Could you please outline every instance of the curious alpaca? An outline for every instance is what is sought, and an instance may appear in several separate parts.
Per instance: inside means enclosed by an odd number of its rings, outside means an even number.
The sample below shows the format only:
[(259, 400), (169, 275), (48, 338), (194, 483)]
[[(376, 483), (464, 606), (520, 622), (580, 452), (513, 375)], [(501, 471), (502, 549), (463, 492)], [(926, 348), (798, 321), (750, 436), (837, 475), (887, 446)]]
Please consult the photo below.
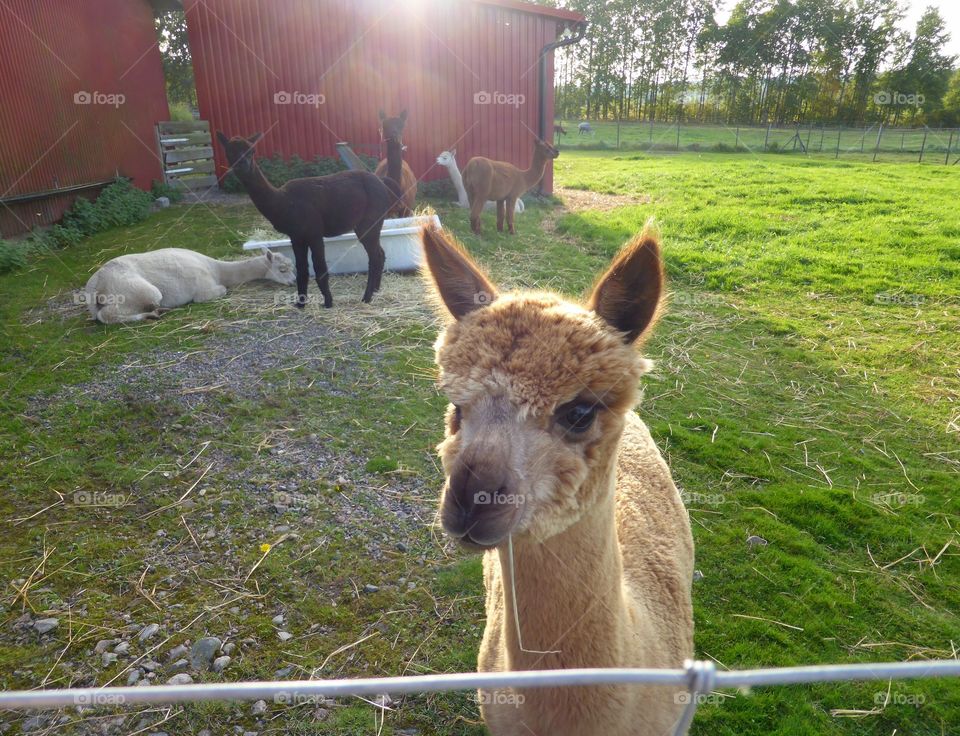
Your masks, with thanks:
[(272, 186), (254, 161), (254, 147), (263, 135), (257, 134), (248, 139), (241, 137), (228, 138), (218, 130), (217, 137), (224, 149), (231, 169), (243, 184), (256, 207), (276, 230), (290, 237), (296, 263), (297, 304), (301, 309), (306, 305), (309, 274), (308, 250), (312, 258), (317, 284), (324, 297), (324, 306), (328, 308), (333, 305), (325, 256), (323, 239), (353, 231), (366, 251), (369, 261), (367, 284), (362, 301), (369, 302), (380, 287), (385, 255), (380, 243), (380, 234), (384, 219), (399, 197), (399, 187), (389, 179), (382, 180), (368, 171), (346, 171), (326, 176), (290, 180), (279, 189)]
[[(680, 668), (692, 654), (692, 602), (693, 545), (687, 514), (668, 469), (646, 427), (633, 410), (638, 398), (638, 382), (648, 365), (635, 350), (655, 322), (664, 280), (657, 238), (647, 230), (624, 247), (583, 306), (548, 293), (500, 293), (457, 242), (438, 228), (423, 231), (426, 268), (438, 297), (454, 320), (436, 341), (440, 388), (451, 403), (446, 415), (446, 437), (438, 448), (446, 478), (439, 515), (445, 531), (469, 549), (483, 550), (487, 621), (478, 659), (479, 671), (620, 667)], [(664, 736), (682, 712), (680, 693), (667, 687), (611, 685), (479, 692), (483, 718), (493, 736)]]
[(481, 234), (480, 216), (484, 203), (488, 200), (497, 201), (497, 229), (502, 232), (505, 213), (510, 234), (515, 234), (514, 217), (516, 201), (524, 193), (538, 183), (543, 176), (547, 161), (558, 157), (559, 153), (553, 146), (535, 137), (533, 159), (529, 169), (522, 170), (509, 163), (496, 161), (482, 157), (474, 157), (467, 164), (463, 173), (463, 182), (469, 199), (471, 211), (471, 227), (474, 233)]
[(578, 134), (581, 135), (590, 134), (594, 132), (589, 122), (582, 122), (578, 124)]
[(553, 127), (554, 136), (558, 138), (560, 136), (567, 135), (567, 132), (564, 127), (562, 123), (556, 124)]
[[(453, 184), (458, 194), (458, 206), (462, 208), (469, 208), (469, 201), (455, 157), (456, 149), (450, 151), (444, 151), (437, 157), (436, 162), (447, 169)], [(523, 200), (518, 198), (516, 202), (515, 209), (515, 213), (522, 213), (525, 208)], [(484, 211), (496, 209), (496, 202), (488, 199), (484, 204)]]
[(379, 113), (381, 139), (386, 143), (387, 157), (379, 162), (375, 170), (375, 174), (380, 177), (386, 176), (399, 184), (403, 195), (396, 209), (397, 214), (402, 217), (410, 216), (414, 209), (418, 187), (417, 180), (408, 164), (402, 160), (402, 155), (405, 148), (402, 143), (402, 135), (407, 117), (407, 110), (402, 111), (399, 116), (388, 118), (382, 110)]
[(266, 279), (285, 285), (294, 283), (293, 263), (285, 256), (263, 249), (263, 255), (238, 261), (220, 261), (190, 250), (175, 248), (169, 248), (143, 253), (120, 256), (109, 261), (90, 277), (85, 288), (86, 301), (92, 318), (106, 324), (157, 319), (164, 311), (193, 302), (207, 302), (223, 296), (228, 288), (257, 279)]

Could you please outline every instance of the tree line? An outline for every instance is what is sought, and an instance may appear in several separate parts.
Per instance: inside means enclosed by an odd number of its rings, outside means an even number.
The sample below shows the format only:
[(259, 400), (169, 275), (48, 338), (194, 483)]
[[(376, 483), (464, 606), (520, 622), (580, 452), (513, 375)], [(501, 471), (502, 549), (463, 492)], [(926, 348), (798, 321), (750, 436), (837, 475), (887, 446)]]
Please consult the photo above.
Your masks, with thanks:
[(720, 0), (566, 0), (565, 7), (582, 13), (590, 21), (583, 41), (556, 52), (556, 115), (563, 119), (576, 118), (789, 125), (815, 122), (854, 125), (880, 122), (890, 125), (960, 125), (960, 69), (953, 68), (957, 58), (944, 53), (950, 38), (938, 9), (928, 6), (911, 33), (899, 28), (905, 10), (897, 0), (740, 0), (722, 26), (714, 19)]

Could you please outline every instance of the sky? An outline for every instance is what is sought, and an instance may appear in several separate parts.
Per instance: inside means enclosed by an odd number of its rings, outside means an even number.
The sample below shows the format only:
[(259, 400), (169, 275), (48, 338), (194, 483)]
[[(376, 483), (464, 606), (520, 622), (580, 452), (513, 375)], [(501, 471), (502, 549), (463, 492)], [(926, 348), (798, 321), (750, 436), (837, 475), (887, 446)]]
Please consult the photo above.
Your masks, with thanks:
[[(927, 6), (936, 6), (945, 20), (951, 38), (945, 50), (949, 54), (960, 56), (960, 0), (906, 0), (903, 4), (908, 8), (901, 26), (912, 34), (918, 20)], [(717, 22), (725, 22), (737, 0), (725, 0), (721, 4), (721, 10), (717, 14)]]

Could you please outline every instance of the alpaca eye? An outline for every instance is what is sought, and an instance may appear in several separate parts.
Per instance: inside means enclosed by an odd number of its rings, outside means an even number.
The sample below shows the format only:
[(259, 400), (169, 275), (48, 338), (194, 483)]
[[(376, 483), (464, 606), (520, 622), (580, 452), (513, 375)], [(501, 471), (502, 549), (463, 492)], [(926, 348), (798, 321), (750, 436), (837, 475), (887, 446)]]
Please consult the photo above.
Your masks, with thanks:
[(597, 406), (593, 404), (585, 403), (580, 402), (566, 405), (557, 410), (557, 423), (566, 431), (575, 434), (580, 434), (586, 432), (592, 425), (596, 417), (597, 411)]

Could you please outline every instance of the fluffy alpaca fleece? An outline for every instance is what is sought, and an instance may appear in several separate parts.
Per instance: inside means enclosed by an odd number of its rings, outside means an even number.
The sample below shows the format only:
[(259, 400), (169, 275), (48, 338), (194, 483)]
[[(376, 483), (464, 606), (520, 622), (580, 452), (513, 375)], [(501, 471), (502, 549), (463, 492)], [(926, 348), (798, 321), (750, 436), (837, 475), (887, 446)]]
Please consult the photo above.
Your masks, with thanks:
[[(483, 550), (487, 621), (478, 659), (479, 671), (609, 667), (680, 667), (694, 652), (691, 595), (693, 547), (687, 514), (668, 470), (646, 427), (633, 410), (638, 398), (637, 382), (648, 367), (633, 345), (654, 323), (663, 286), (658, 243), (648, 230), (628, 244), (598, 283), (585, 307), (545, 293), (499, 293), (457, 242), (438, 229), (423, 232), (427, 268), (440, 301), (455, 319), (437, 339), (438, 384), (453, 405), (447, 412), (446, 438), (438, 448), (446, 476), (440, 515), (445, 530), (468, 547)], [(676, 691), (661, 687), (607, 686), (479, 693), (483, 718), (493, 736), (642, 736), (667, 734), (682, 710)], [(506, 543), (513, 536), (515, 581), (511, 579)], [(590, 422), (568, 422), (583, 415), (584, 407), (593, 407)]]
[(221, 261), (187, 249), (169, 248), (143, 253), (120, 256), (109, 261), (90, 277), (85, 287), (87, 305), (93, 318), (104, 323), (132, 322), (158, 318), (162, 312), (193, 302), (204, 302), (222, 297), (229, 287), (257, 279), (267, 279), (287, 286), (294, 282), (293, 263), (286, 257), (263, 248), (263, 255), (237, 261)]

